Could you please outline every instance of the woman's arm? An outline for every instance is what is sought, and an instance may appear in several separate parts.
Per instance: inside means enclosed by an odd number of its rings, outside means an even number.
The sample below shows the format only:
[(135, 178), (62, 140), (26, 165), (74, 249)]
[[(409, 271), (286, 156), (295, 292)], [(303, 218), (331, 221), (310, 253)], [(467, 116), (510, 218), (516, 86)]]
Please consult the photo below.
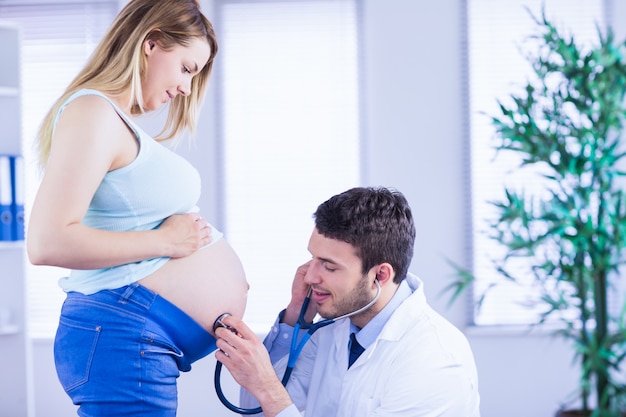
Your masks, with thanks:
[(187, 256), (209, 242), (209, 229), (206, 222), (196, 213), (172, 216), (165, 221), (159, 229), (145, 232), (110, 232), (87, 227), (81, 223), (96, 190), (107, 172), (127, 165), (137, 156), (138, 144), (130, 130), (111, 106), (103, 98), (95, 96), (82, 96), (71, 102), (64, 111), (57, 126), (45, 172), (34, 202), (28, 224), (27, 249), (31, 263), (39, 265), (51, 265), (74, 269), (93, 269), (104, 268), (161, 256), (178, 257)]

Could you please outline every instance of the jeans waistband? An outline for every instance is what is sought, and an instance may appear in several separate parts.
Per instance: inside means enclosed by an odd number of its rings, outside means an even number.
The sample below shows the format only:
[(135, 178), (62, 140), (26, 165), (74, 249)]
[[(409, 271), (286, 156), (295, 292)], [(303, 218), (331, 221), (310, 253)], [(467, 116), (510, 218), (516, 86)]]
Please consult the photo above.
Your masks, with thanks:
[(163, 329), (182, 352), (189, 364), (194, 362), (206, 356), (216, 350), (216, 339), (192, 318), (174, 304), (147, 288), (137, 283), (109, 291), (119, 296), (118, 303), (133, 303), (146, 309), (146, 318), (153, 321)]

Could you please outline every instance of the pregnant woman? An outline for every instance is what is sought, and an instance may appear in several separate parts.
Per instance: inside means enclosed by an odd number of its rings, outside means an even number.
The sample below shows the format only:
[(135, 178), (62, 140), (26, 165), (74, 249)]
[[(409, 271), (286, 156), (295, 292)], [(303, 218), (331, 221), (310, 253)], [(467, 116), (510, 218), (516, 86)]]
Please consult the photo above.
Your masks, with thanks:
[[(240, 318), (244, 312), (248, 287), (241, 263), (220, 232), (206, 222), (197, 206), (201, 186), (198, 172), (185, 160), (160, 143), (193, 128), (218, 47), (214, 31), (195, 0), (132, 0), (121, 11), (87, 63), (47, 114), (38, 137), (43, 176), (30, 216), (27, 239), (28, 254), (32, 264), (61, 266), (72, 271), (59, 282), (66, 295), (55, 340), (54, 355), (59, 380), (82, 416), (175, 416), (177, 407), (176, 381), (180, 371), (189, 371), (193, 362), (216, 350), (212, 324), (224, 311)], [(134, 122), (134, 116), (158, 109), (169, 103), (168, 117), (158, 141), (148, 135)]]

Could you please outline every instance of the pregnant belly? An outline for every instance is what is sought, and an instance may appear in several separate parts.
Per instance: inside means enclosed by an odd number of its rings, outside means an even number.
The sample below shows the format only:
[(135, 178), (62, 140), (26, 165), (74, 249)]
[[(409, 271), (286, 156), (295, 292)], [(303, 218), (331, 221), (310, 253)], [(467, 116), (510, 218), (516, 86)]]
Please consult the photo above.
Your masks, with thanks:
[(172, 259), (154, 273), (140, 281), (141, 284), (157, 293), (178, 307), (195, 320), (208, 331), (213, 334), (212, 326), (216, 318), (225, 312), (241, 318), (244, 313), (247, 299), (248, 285), (242, 265), (238, 257), (226, 240), (222, 238), (213, 244), (200, 250), (189, 256), (182, 258)]

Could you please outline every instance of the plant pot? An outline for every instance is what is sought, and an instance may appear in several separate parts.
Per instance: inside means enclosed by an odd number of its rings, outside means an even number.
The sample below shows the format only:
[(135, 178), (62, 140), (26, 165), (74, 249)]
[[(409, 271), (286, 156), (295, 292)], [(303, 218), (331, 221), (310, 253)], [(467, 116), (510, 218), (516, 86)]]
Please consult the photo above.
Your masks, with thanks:
[(581, 410), (560, 410), (556, 413), (555, 417), (587, 417), (591, 416), (592, 412), (593, 411), (589, 411), (585, 412)]
[[(585, 412), (581, 410), (559, 410), (555, 415), (555, 417), (588, 417), (592, 415), (593, 411), (589, 411)], [(622, 412), (621, 416), (626, 417), (626, 412)]]

